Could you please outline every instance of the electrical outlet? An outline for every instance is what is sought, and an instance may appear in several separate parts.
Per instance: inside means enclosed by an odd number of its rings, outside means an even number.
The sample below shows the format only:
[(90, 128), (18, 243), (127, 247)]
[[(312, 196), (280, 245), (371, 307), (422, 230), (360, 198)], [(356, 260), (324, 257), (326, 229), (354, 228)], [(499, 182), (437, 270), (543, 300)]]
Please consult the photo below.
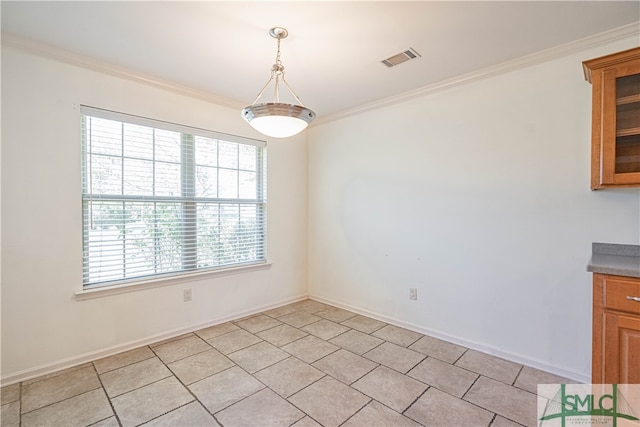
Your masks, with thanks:
[(417, 300), (417, 288), (410, 288), (409, 291), (409, 299), (412, 300)]
[(187, 288), (189, 289), (184, 289), (183, 294), (183, 299), (185, 302), (193, 300), (192, 299), (192, 292), (191, 288)]

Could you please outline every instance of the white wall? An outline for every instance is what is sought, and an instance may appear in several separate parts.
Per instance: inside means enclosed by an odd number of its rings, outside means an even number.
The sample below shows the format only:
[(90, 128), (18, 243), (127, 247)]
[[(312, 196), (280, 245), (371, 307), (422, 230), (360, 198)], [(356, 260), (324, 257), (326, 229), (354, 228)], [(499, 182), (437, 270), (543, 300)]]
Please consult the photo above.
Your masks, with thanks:
[[(306, 181), (306, 136), (268, 142), (268, 257), (273, 264), (270, 269), (202, 280), (85, 301), (74, 300), (74, 292), (81, 289), (82, 271), (79, 103), (233, 134), (259, 138), (242, 120), (238, 111), (148, 85), (35, 56), (18, 49), (2, 46), (2, 377), (4, 382), (55, 367), (67, 365), (99, 353), (174, 332), (294, 299), (307, 294), (306, 223), (307, 186)], [(182, 290), (187, 287), (193, 288), (193, 302), (182, 302)]]
[[(584, 381), (589, 381), (591, 346), (591, 275), (585, 271), (593, 242), (640, 243), (640, 191), (635, 189), (590, 192), (590, 85), (583, 79), (581, 61), (638, 45), (635, 38), (620, 41), (394, 105), (348, 117), (312, 128), (309, 137), (309, 292), (312, 297), (350, 307), (402, 325)], [(418, 301), (408, 300), (409, 287), (418, 287)]]

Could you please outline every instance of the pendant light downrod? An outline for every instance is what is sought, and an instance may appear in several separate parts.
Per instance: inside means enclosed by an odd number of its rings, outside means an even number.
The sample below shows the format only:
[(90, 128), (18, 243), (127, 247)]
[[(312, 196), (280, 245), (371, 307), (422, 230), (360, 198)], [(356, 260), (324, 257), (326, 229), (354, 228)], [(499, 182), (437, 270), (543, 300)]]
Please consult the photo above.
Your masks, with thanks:
[[(288, 36), (288, 31), (280, 26), (269, 29), (269, 34), (277, 40), (277, 52), (275, 62), (271, 69), (271, 74), (270, 78), (258, 94), (250, 106), (243, 109), (241, 113), (244, 119), (255, 129), (265, 135), (279, 138), (292, 136), (304, 130), (316, 115), (313, 111), (305, 107), (300, 99), (286, 81), (284, 75), (284, 67), (281, 61), (280, 41)], [(282, 83), (300, 105), (284, 103), (280, 103), (280, 83)], [(258, 102), (272, 81), (274, 84), (274, 95), (273, 102)]]

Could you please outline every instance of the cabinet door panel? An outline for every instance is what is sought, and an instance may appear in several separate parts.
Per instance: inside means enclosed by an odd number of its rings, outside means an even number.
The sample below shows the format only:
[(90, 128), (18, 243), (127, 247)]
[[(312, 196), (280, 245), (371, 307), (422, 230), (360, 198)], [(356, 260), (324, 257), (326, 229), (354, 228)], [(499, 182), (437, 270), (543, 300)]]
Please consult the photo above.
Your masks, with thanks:
[(604, 372), (604, 383), (627, 384), (640, 384), (640, 318), (613, 313), (605, 312), (604, 315)]
[(619, 383), (619, 364), (620, 356), (619, 343), (620, 337), (618, 333), (618, 315), (606, 312), (604, 312), (604, 337), (603, 348), (604, 352), (603, 357), (603, 364), (604, 378), (602, 378), (602, 383), (608, 384)]
[(619, 383), (628, 384), (640, 384), (640, 318), (620, 316), (618, 320), (619, 342), (620, 356)]

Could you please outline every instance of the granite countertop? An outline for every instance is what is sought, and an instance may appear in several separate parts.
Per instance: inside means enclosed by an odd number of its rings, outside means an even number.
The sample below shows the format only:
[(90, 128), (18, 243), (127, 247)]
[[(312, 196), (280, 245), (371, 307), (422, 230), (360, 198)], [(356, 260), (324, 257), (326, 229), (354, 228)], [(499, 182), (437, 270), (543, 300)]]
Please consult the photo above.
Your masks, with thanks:
[(587, 267), (587, 271), (595, 273), (625, 276), (632, 277), (640, 277), (640, 245), (635, 245), (596, 243), (592, 243), (592, 256)]

